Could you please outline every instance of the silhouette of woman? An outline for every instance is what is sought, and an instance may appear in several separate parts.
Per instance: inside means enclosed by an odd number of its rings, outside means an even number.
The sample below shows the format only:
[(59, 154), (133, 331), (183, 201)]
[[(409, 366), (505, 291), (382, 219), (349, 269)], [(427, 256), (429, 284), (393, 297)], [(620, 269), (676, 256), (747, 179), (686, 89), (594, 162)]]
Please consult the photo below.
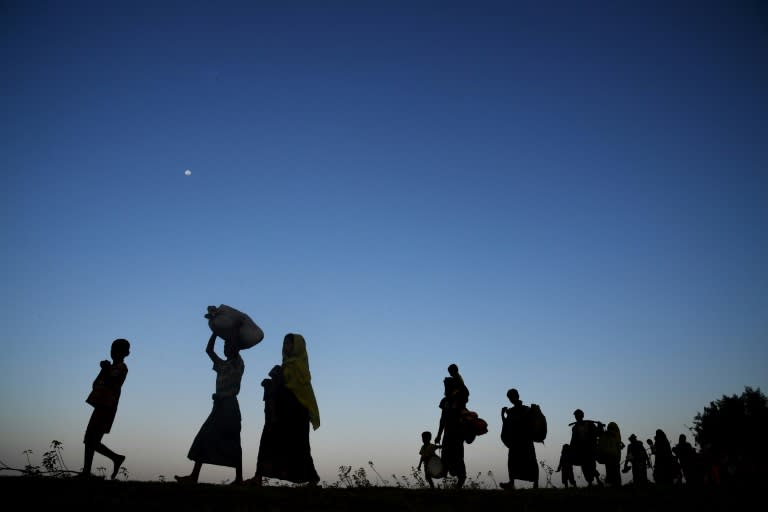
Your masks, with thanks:
[(271, 380), (265, 387), (265, 413), (268, 409), (271, 415), (268, 426), (266, 417), (257, 463), (256, 474), (246, 483), (256, 486), (262, 486), (264, 477), (285, 480), (295, 483), (307, 483), (311, 486), (316, 486), (320, 480), (314, 465), (309, 439), (310, 423), (315, 431), (320, 425), (319, 411), (312, 385), (305, 339), (300, 334), (290, 333), (284, 337), (282, 353), (283, 357), (282, 365), (273, 368), (270, 374)]
[(214, 332), (210, 337), (205, 351), (213, 362), (213, 369), (216, 373), (216, 392), (212, 395), (213, 405), (211, 412), (194, 439), (188, 453), (188, 458), (194, 462), (192, 474), (184, 476), (175, 476), (176, 480), (182, 483), (197, 483), (203, 463), (235, 468), (236, 474), (234, 484), (242, 484), (241, 414), (237, 397), (245, 367), (244, 362), (240, 355), (236, 335), (224, 342), (224, 352), (226, 359), (219, 357), (214, 350), (214, 344), (217, 336)]
[(669, 441), (664, 431), (657, 428), (654, 438), (654, 453), (655, 457), (654, 464), (654, 481), (658, 484), (667, 485), (671, 485), (678, 476), (679, 469)]

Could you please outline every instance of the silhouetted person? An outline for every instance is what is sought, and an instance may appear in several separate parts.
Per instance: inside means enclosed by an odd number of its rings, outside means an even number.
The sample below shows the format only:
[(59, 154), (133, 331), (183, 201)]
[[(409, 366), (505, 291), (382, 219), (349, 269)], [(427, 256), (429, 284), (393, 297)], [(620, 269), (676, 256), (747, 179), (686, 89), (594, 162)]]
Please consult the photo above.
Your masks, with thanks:
[(92, 385), (92, 390), (86, 400), (93, 408), (84, 436), (84, 458), (83, 469), (79, 476), (84, 477), (93, 477), (91, 473), (94, 453), (98, 453), (110, 459), (113, 463), (113, 470), (111, 474), (111, 479), (115, 479), (121, 466), (125, 459), (124, 455), (117, 454), (104, 445), (102, 441), (104, 435), (110, 432), (117, 412), (122, 386), (127, 376), (128, 370), (124, 360), (130, 353), (130, 344), (126, 339), (118, 338), (111, 343), (111, 361), (103, 359), (100, 363), (100, 371)]
[(598, 432), (597, 422), (590, 420), (584, 420), (584, 414), (582, 410), (578, 409), (573, 412), (576, 421), (570, 424), (572, 431), (570, 446), (571, 453), (574, 466), (580, 466), (588, 487), (596, 480), (598, 485), (602, 485), (597, 471), (596, 462), (596, 455)]
[(558, 467), (555, 471), (561, 473), (562, 482), (565, 488), (571, 486), (576, 487), (574, 471), (570, 453), (570, 447), (567, 443), (562, 446)]
[(462, 403), (461, 407), (466, 407), (468, 402), (470, 393), (468, 389), (462, 376), (460, 375), (459, 370), (457, 365), (452, 363), (447, 368), (449, 375), (455, 379), (458, 383), (457, 388), (457, 397)]
[[(279, 444), (280, 426), (277, 413), (278, 392), (285, 386), (282, 380), (282, 369), (281, 365), (275, 365), (270, 371), (267, 378), (263, 379), (261, 383), (263, 390), (264, 412), (264, 423), (261, 435), (257, 459), (256, 474), (261, 475), (274, 473), (274, 465), (279, 459)], [(248, 483), (258, 485), (262, 480), (255, 481), (251, 478)]]
[(461, 389), (462, 385), (455, 377), (445, 377), (444, 382), (444, 396), (439, 405), (441, 413), (438, 432), (435, 439), (437, 444), (442, 444), (442, 458), (444, 469), (448, 474), (457, 477), (456, 488), (462, 488), (466, 478), (466, 468), (464, 458), (464, 434), (460, 422), (460, 415), (465, 405), (464, 396)]
[(685, 483), (691, 485), (698, 485), (702, 481), (700, 465), (698, 460), (699, 456), (693, 446), (687, 440), (685, 434), (679, 434), (678, 443), (672, 448), (673, 452), (677, 458)]
[(432, 434), (428, 430), (421, 433), (422, 445), (419, 452), (420, 457), (417, 470), (420, 470), (422, 465), (424, 465), (425, 479), (431, 488), (435, 487), (433, 480), (428, 467), (429, 462), (433, 457), (437, 457), (436, 451), (440, 446), (431, 442), (432, 438)]
[(650, 460), (647, 452), (642, 442), (638, 440), (636, 434), (629, 435), (629, 443), (627, 447), (627, 453), (623, 472), (627, 472), (631, 466), (634, 486), (643, 486), (648, 484), (647, 468), (650, 464)]
[(621, 439), (621, 432), (616, 422), (609, 422), (604, 429), (599, 425), (598, 451), (601, 463), (604, 464), (606, 470), (605, 477), (605, 485), (612, 486), (618, 487), (622, 485), (621, 478), (621, 454), (624, 444)]
[(653, 467), (653, 456), (654, 456), (656, 452), (653, 440), (649, 438), (650, 439), (646, 439), (646, 444), (648, 445), (649, 459), (649, 465), (652, 469)]
[(241, 424), (241, 414), (237, 397), (245, 367), (244, 362), (240, 355), (237, 340), (237, 330), (233, 330), (234, 334), (228, 340), (224, 340), (224, 354), (227, 359), (223, 359), (213, 350), (217, 334), (211, 334), (206, 347), (206, 352), (213, 363), (213, 369), (216, 373), (216, 392), (212, 395), (213, 403), (212, 410), (195, 437), (186, 457), (194, 462), (192, 474), (184, 476), (174, 476), (177, 481), (183, 483), (197, 483), (203, 463), (236, 468), (234, 484), (241, 484), (243, 480), (242, 473)]
[(297, 483), (307, 483), (311, 486), (316, 486), (320, 480), (316, 470), (311, 452), (310, 439), (310, 424), (315, 431), (320, 425), (319, 410), (312, 385), (306, 342), (302, 334), (290, 333), (284, 336), (282, 351), (282, 365), (271, 372), (274, 397), (274, 428), (268, 432), (269, 442), (262, 439), (261, 445), (267, 446), (269, 453), (263, 454), (260, 450), (257, 462), (257, 472), (247, 483), (256, 486), (261, 486), (264, 478), (274, 478)]
[(653, 446), (654, 460), (654, 480), (657, 484), (666, 485), (670, 485), (675, 482), (678, 473), (678, 469), (674, 455), (672, 451), (670, 443), (665, 433), (661, 429), (657, 429), (655, 433)]
[(513, 407), (502, 407), (501, 416), (508, 451), (508, 459), (507, 463), (509, 476), (509, 482), (503, 482), (498, 485), (505, 489), (511, 490), (515, 489), (515, 479), (533, 482), (533, 488), (538, 488), (538, 463), (530, 430), (530, 408), (522, 403), (517, 390), (513, 388), (508, 390), (506, 395)]

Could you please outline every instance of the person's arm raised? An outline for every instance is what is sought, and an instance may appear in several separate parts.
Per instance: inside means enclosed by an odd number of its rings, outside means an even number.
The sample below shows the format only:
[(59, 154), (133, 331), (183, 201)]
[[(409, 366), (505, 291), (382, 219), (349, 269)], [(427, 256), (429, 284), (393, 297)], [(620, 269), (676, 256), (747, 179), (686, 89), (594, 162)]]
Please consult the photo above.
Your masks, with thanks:
[(221, 358), (215, 353), (214, 348), (215, 341), (217, 337), (216, 333), (212, 333), (208, 341), (206, 348), (206, 352), (211, 360), (215, 363), (221, 361)]

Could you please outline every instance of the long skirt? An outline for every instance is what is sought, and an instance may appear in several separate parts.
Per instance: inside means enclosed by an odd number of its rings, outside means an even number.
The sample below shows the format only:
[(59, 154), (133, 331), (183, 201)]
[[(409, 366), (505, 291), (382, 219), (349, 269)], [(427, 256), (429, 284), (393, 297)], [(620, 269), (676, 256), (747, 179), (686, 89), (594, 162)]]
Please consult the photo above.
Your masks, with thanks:
[(314, 482), (320, 481), (311, 453), (310, 440), (310, 425), (309, 414), (306, 408), (302, 405), (291, 391), (283, 387), (278, 394), (275, 421), (266, 425), (262, 433), (257, 463), (257, 473), (264, 477), (285, 480), (295, 483)]
[(212, 411), (201, 427), (188, 452), (188, 458), (196, 462), (204, 463), (237, 468), (241, 466), (242, 460), (241, 433), (241, 415), (238, 402), (236, 397), (229, 397), (214, 400)]
[(621, 464), (620, 455), (618, 456), (607, 456), (605, 463), (605, 484), (611, 486), (616, 486), (618, 487), (622, 485), (621, 474)]
[(539, 470), (533, 441), (516, 439), (510, 445), (508, 455), (508, 470), (510, 480), (521, 480), (534, 482), (538, 482)]

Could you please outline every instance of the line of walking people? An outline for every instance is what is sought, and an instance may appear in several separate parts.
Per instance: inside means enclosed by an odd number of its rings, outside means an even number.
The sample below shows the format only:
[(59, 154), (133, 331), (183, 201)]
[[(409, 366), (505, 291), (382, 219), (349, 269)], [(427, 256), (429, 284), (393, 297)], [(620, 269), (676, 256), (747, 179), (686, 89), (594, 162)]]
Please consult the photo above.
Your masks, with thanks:
[[(301, 334), (289, 333), (284, 336), (282, 347), (282, 364), (274, 366), (262, 382), (265, 420), (260, 440), (256, 471), (252, 478), (245, 480), (242, 473), (241, 414), (237, 398), (245, 368), (240, 351), (261, 342), (264, 333), (254, 324), (254, 337), (247, 343), (239, 338), (240, 325), (236, 324), (224, 334), (214, 328), (205, 349), (213, 364), (216, 380), (212, 409), (194, 439), (187, 455), (193, 463), (191, 474), (174, 477), (180, 483), (197, 483), (204, 463), (235, 468), (234, 484), (262, 485), (264, 477), (317, 486), (320, 480), (313, 461), (309, 440), (310, 428), (320, 428), (320, 414), (311, 381), (306, 341)], [(588, 485), (621, 486), (621, 459), (623, 449), (627, 448), (623, 472), (632, 471), (634, 485), (648, 484), (647, 468), (653, 468), (653, 480), (658, 484), (701, 483), (704, 478), (699, 455), (681, 433), (677, 446), (672, 447), (663, 431), (658, 429), (653, 440), (647, 439), (651, 457), (635, 434), (628, 436), (629, 444), (624, 446), (618, 424), (584, 419), (584, 412), (578, 409), (574, 413), (570, 443), (563, 445), (557, 470), (565, 487), (576, 486), (574, 468), (579, 466)], [(440, 416), (435, 443), (431, 443), (431, 431), (422, 432), (419, 468), (424, 464), (426, 481), (434, 488), (433, 479), (450, 475), (456, 477), (456, 487), (461, 488), (467, 479), (463, 447), (487, 432), (487, 423), (467, 408), (469, 390), (456, 364), (450, 364), (444, 383), (444, 395), (439, 404)], [(118, 338), (111, 345), (112, 361), (104, 360), (86, 401), (94, 408), (84, 436), (85, 451), (82, 477), (92, 477), (91, 468), (94, 454), (98, 453), (112, 460), (114, 466), (111, 478), (115, 478), (126, 457), (106, 447), (101, 440), (110, 430), (116, 414), (122, 386), (129, 371), (124, 359), (130, 354), (130, 342)], [(534, 444), (546, 438), (546, 420), (535, 404), (524, 405), (517, 390), (513, 388), (506, 392), (512, 407), (501, 407), (502, 441), (508, 449), (507, 462), (509, 481), (499, 484), (504, 489), (514, 489), (516, 480), (528, 481), (538, 488), (539, 467)], [(224, 359), (217, 354), (214, 347), (218, 336), (224, 340)], [(604, 484), (597, 469), (597, 463), (605, 465)], [(437, 448), (441, 448), (441, 457), (435, 458)], [(432, 464), (436, 459), (441, 463), (437, 468)]]
[[(607, 423), (586, 419), (582, 409), (576, 409), (573, 413), (575, 421), (569, 424), (571, 431), (570, 443), (563, 444), (556, 472), (561, 472), (563, 487), (576, 487), (574, 468), (580, 467), (587, 486), (622, 487), (622, 473), (632, 472), (632, 484), (640, 486), (649, 484), (648, 470), (652, 469), (653, 481), (658, 484), (699, 484), (705, 481), (700, 455), (688, 441), (685, 435), (681, 434), (676, 445), (672, 447), (663, 429), (656, 429), (654, 439), (647, 439), (648, 451), (634, 433), (629, 436), (627, 445), (623, 442), (619, 426), (614, 420)], [(455, 364), (448, 366), (449, 377), (444, 378), (444, 395), (439, 404), (441, 412), (438, 431), (433, 444), (431, 431), (423, 431), (417, 469), (424, 467), (425, 481), (434, 489), (434, 478), (456, 477), (455, 486), (460, 489), (465, 483), (464, 443), (471, 443), (476, 434), (464, 416), (468, 413), (469, 391)], [(546, 436), (546, 421), (536, 404), (524, 405), (517, 389), (511, 388), (506, 393), (512, 407), (501, 407), (502, 427), (501, 440), (508, 449), (507, 462), (509, 481), (498, 484), (503, 489), (515, 489), (515, 480), (530, 482), (535, 489), (539, 486), (539, 465), (535, 449), (535, 442), (542, 442)], [(603, 479), (598, 468), (599, 464), (605, 467)], [(436, 455), (439, 448), (442, 455)]]
[(225, 359), (220, 358), (213, 349), (217, 335), (213, 333), (205, 350), (213, 362), (213, 369), (216, 373), (216, 391), (213, 395), (213, 408), (192, 443), (187, 456), (194, 464), (190, 475), (174, 476), (179, 483), (197, 483), (203, 463), (235, 468), (234, 486), (245, 484), (261, 487), (265, 477), (316, 486), (320, 480), (312, 458), (309, 438), (310, 428), (317, 429), (320, 425), (319, 409), (311, 382), (306, 342), (302, 334), (290, 333), (285, 335), (282, 347), (282, 364), (274, 366), (262, 382), (265, 419), (260, 441), (255, 475), (244, 481), (242, 472), (241, 417), (237, 396), (244, 371), (244, 363), (239, 353), (236, 335), (224, 341)]
[[(261, 486), (265, 477), (316, 486), (320, 480), (312, 458), (309, 437), (311, 427), (316, 430), (320, 425), (320, 414), (312, 384), (306, 341), (300, 333), (289, 333), (284, 336), (282, 347), (282, 362), (271, 369), (267, 378), (262, 381), (265, 419), (260, 441), (255, 475), (246, 481), (243, 477), (241, 435), (242, 419), (238, 400), (245, 364), (239, 352), (260, 343), (265, 334), (248, 316), (223, 304), (218, 308), (210, 306), (207, 315), (212, 332), (205, 348), (216, 376), (211, 411), (194, 438), (186, 457), (194, 463), (190, 474), (174, 476), (179, 483), (197, 483), (204, 463), (232, 468), (236, 471), (233, 484)], [(103, 444), (103, 436), (109, 433), (115, 418), (121, 393), (128, 371), (125, 359), (130, 354), (130, 342), (122, 338), (112, 341), (111, 359), (100, 362), (100, 371), (86, 400), (93, 408), (84, 436), (85, 454), (81, 478), (99, 478), (91, 473), (94, 454), (98, 453), (110, 459), (114, 467), (111, 478), (115, 479), (125, 459), (124, 455), (116, 453)], [(218, 337), (223, 340), (223, 358), (216, 353), (215, 344)]]
[[(448, 366), (449, 377), (444, 378), (444, 397), (439, 401), (440, 415), (437, 434), (432, 443), (432, 434), (429, 430), (421, 433), (422, 444), (419, 451), (418, 471), (424, 466), (424, 478), (431, 488), (435, 487), (434, 478), (455, 477), (455, 488), (462, 488), (466, 480), (466, 467), (464, 459), (464, 444), (471, 444), (477, 436), (487, 433), (487, 423), (474, 412), (467, 409), (470, 392), (459, 371), (458, 367), (455, 363)], [(539, 468), (534, 445), (535, 440), (543, 440), (546, 435), (546, 424), (543, 415), (539, 417), (544, 421), (535, 426), (533, 408), (523, 404), (516, 389), (509, 389), (507, 395), (512, 407), (503, 407), (500, 411), (503, 425), (501, 437), (502, 441), (508, 448), (508, 463), (509, 481), (500, 483), (503, 489), (515, 489), (515, 480), (523, 480), (532, 482), (534, 487), (538, 487)], [(442, 452), (437, 455), (438, 448)]]
[[(588, 487), (593, 485), (617, 487), (622, 485), (622, 473), (631, 472), (633, 485), (640, 486), (649, 484), (648, 469), (652, 469), (653, 481), (658, 484), (667, 485), (682, 483), (695, 485), (703, 482), (703, 474), (699, 460), (699, 456), (684, 434), (680, 434), (677, 445), (672, 446), (663, 429), (657, 429), (653, 439), (647, 439), (648, 450), (634, 433), (629, 436), (627, 445), (622, 441), (619, 427), (616, 422), (610, 422), (606, 425), (599, 421), (585, 420), (583, 411), (578, 409), (573, 412), (576, 421), (570, 424), (572, 433), (570, 443), (563, 444), (556, 472), (560, 472), (563, 487), (576, 487), (574, 468), (580, 467)], [(605, 477), (603, 481), (597, 467), (598, 463), (605, 466)], [(623, 449), (626, 448), (623, 466), (621, 462)]]

